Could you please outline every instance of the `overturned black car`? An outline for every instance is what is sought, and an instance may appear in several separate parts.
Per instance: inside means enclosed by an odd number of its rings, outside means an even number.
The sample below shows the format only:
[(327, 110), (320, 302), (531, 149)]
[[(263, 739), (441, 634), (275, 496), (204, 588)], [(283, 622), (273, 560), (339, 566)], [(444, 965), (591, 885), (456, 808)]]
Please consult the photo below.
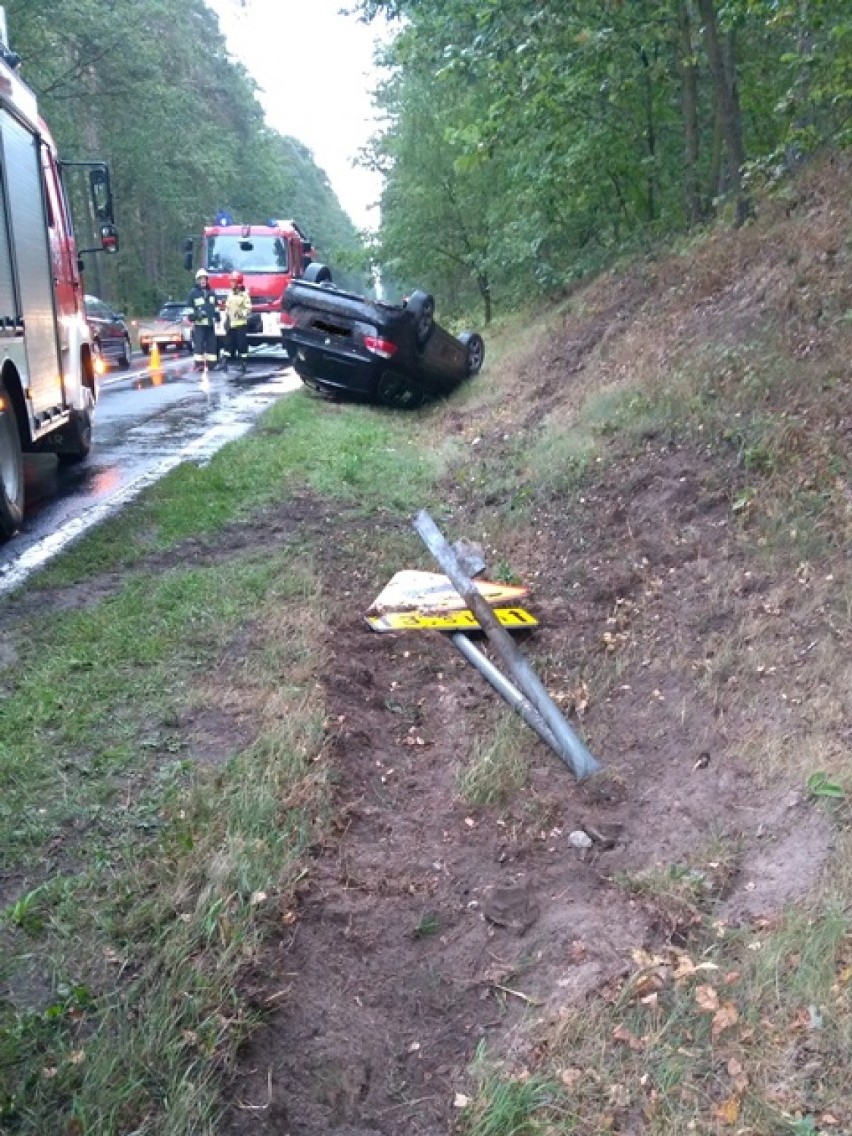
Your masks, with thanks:
[(314, 262), (301, 278), (290, 283), (282, 299), (281, 323), (283, 345), (305, 385), (329, 395), (352, 396), (399, 408), (415, 408), (428, 399), (450, 393), (460, 382), (478, 373), (484, 361), (484, 342), (476, 332), (466, 332), (457, 338), (434, 323), (434, 300), (425, 292), (414, 292), (403, 305), (388, 304), (335, 288), (328, 267)]

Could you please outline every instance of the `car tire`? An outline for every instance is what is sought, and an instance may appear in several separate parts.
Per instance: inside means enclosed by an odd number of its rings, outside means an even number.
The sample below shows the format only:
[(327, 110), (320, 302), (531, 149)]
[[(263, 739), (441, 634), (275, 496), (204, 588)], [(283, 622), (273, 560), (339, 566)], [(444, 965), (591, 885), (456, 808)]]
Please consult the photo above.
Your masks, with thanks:
[(319, 263), (311, 263), (305, 270), (303, 277), (304, 282), (319, 284), (332, 284), (332, 274), (330, 269), (326, 265)]
[(24, 510), (24, 479), (23, 460), (20, 437), (15, 412), (4, 383), (0, 380), (0, 452), (0, 538), (9, 538), (19, 528), (23, 520)]
[(424, 390), (421, 384), (414, 379), (396, 372), (387, 371), (379, 378), (376, 388), (376, 397), (378, 402), (385, 406), (396, 409), (415, 409), (421, 406), (424, 400)]
[(117, 360), (119, 368), (123, 370), (129, 369), (131, 365), (132, 348), (129, 339), (125, 339), (122, 346), (122, 351)]
[(472, 377), (480, 372), (483, 364), (485, 355), (485, 348), (483, 338), (476, 332), (464, 332), (459, 337), (459, 341), (465, 347), (467, 359), (467, 365), (466, 377)]
[(414, 291), (409, 298), (406, 307), (408, 312), (412, 315), (415, 326), (415, 335), (418, 346), (422, 347), (427, 341), (434, 327), (434, 315), (435, 305), (433, 296), (422, 291)]

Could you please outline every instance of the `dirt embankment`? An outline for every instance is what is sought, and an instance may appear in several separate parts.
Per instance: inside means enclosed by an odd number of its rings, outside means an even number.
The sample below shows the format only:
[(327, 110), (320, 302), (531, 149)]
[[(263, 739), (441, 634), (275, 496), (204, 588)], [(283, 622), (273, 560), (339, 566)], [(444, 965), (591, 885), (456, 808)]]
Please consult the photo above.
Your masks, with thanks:
[[(848, 552), (840, 526), (849, 523), (848, 467), (838, 460), (852, 439), (849, 312), (852, 302), (848, 170), (828, 170), (804, 180), (794, 194), (768, 205), (755, 225), (579, 288), (531, 352), (484, 376), (473, 400), (429, 416), (428, 426), (468, 441), (495, 485), (513, 484), (524, 507), (507, 511), (506, 491), (454, 478), (444, 490), (453, 512), (447, 535), (484, 540), (492, 573), (503, 559), (532, 590), (529, 605), (542, 623), (523, 645), (605, 771), (580, 785), (532, 733), (522, 735), (527, 782), (497, 806), (472, 806), (459, 791), (459, 777), (481, 739), (491, 739), (506, 709), (480, 677), (439, 635), (374, 635), (360, 618), (386, 580), (364, 548), (363, 519), (341, 516), (332, 528), (306, 498), (297, 520), (314, 532), (328, 603), (328, 667), (322, 675), (333, 733), (329, 757), (336, 786), (336, 830), (315, 852), (294, 911), (257, 966), (247, 992), (264, 1018), (235, 1073), (226, 1131), (235, 1136), (444, 1136), (451, 1130), (478, 1046), (525, 1065), (537, 1030), (629, 972), (632, 951), (688, 943), (692, 916), (624, 884), (678, 867), (695, 872), (719, 921), (748, 922), (768, 915), (817, 887), (837, 837), (829, 818), (803, 793), (804, 776), (849, 750)], [(787, 424), (789, 450), (802, 461), (754, 468), (735, 437), (727, 448), (697, 432), (655, 429), (626, 443), (614, 433), (597, 475), (587, 470), (575, 490), (539, 492), (517, 458), (547, 430), (571, 429), (590, 395), (649, 383), (658, 389), (686, 368), (717, 362), (719, 398), (751, 379), (755, 343), (783, 361), (785, 407), (766, 383), (760, 413)], [(819, 481), (833, 535), (816, 526), (817, 557), (795, 556), (782, 537), (771, 543), (771, 501), (785, 506), (830, 467), (835, 480)], [(292, 538), (292, 527), (272, 517), (240, 534), (244, 548)], [(592, 833), (592, 847), (578, 850), (570, 835)]]

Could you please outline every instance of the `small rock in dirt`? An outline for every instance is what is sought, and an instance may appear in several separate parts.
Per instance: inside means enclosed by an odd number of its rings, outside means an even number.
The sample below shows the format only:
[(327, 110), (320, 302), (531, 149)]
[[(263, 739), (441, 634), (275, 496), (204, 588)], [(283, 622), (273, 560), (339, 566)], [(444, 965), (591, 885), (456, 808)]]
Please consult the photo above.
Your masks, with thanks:
[(482, 909), (485, 918), (496, 925), (505, 927), (519, 935), (523, 935), (538, 918), (540, 911), (537, 901), (525, 885), (502, 885), (494, 888), (490, 894), (483, 902)]
[(592, 839), (584, 830), (576, 830), (569, 833), (568, 840), (572, 847), (583, 850), (591, 848), (593, 843)]
[(623, 825), (619, 822), (584, 822), (584, 831), (603, 851), (613, 848), (622, 837)]

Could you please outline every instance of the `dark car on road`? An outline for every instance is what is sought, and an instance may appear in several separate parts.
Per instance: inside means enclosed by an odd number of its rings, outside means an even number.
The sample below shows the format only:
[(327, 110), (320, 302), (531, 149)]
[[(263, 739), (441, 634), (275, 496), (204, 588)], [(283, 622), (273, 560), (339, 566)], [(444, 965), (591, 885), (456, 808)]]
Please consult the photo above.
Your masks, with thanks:
[(303, 278), (290, 284), (283, 295), (281, 317), (282, 341), (298, 375), (307, 386), (326, 394), (357, 397), (389, 406), (411, 409), (425, 400), (450, 393), (464, 380), (479, 372), (484, 360), (484, 344), (480, 335), (471, 331), (455, 337), (435, 323), (433, 298), (425, 292), (414, 292), (403, 305), (389, 304), (335, 288), (328, 267), (315, 263), (309, 266)]
[(104, 367), (115, 365), (126, 370), (130, 365), (132, 351), (130, 333), (122, 313), (118, 313), (97, 296), (85, 295), (85, 308), (86, 318), (91, 330), (93, 344), (96, 356), (101, 360)]

